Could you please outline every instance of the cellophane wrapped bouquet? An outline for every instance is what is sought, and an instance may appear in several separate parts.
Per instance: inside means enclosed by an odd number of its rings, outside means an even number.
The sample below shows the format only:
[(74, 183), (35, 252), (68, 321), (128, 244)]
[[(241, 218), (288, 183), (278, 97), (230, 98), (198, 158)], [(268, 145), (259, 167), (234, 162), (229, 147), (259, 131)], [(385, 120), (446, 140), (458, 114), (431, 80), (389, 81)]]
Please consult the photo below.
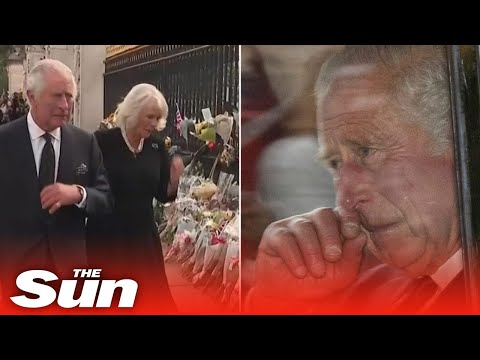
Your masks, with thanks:
[(233, 181), (234, 175), (221, 172), (216, 185), (210, 178), (204, 177), (192, 167), (187, 166), (180, 180), (177, 196), (172, 210), (166, 213), (166, 225), (160, 234), (160, 238), (167, 246), (165, 253), (165, 263), (173, 262), (180, 265), (182, 275), (187, 279), (200, 291), (211, 296), (221, 307), (230, 312), (238, 312), (239, 301), (234, 297), (239, 295), (234, 289), (238, 279), (239, 235), (239, 212), (238, 185)]
[(117, 126), (116, 116), (115, 113), (111, 113), (109, 116), (101, 121), (98, 127), (99, 130), (104, 130), (113, 128)]
[[(187, 141), (189, 134), (206, 143), (193, 156), (192, 160), (185, 169), (180, 179), (176, 199), (165, 212), (160, 238), (166, 247), (165, 262), (178, 264), (184, 277), (200, 291), (210, 296), (224, 309), (229, 312), (239, 312), (238, 288), (239, 268), (239, 188), (234, 175), (220, 171), (218, 177), (214, 177), (215, 169), (218, 163), (227, 168), (238, 158), (237, 150), (231, 145), (233, 138), (231, 138), (234, 120), (228, 113), (220, 114), (213, 119), (210, 115), (210, 109), (203, 109), (204, 121), (194, 124), (192, 120), (184, 119), (181, 123), (182, 135)], [(204, 176), (203, 164), (199, 159), (202, 152), (217, 147), (216, 133), (222, 138), (223, 143), (208, 177)]]

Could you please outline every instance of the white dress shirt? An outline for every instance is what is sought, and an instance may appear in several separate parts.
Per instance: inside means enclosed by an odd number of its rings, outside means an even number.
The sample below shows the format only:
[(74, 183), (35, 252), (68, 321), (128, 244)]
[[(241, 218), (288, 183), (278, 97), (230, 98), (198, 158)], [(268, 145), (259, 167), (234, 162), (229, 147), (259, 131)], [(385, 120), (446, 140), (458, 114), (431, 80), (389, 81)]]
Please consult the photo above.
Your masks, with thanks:
[(442, 292), (447, 286), (460, 272), (463, 268), (462, 250), (461, 248), (453, 255), (442, 265), (438, 269), (431, 277), (438, 286)]
[[(32, 148), (35, 160), (37, 175), (37, 177), (39, 173), (41, 154), (46, 141), (43, 137), (45, 131), (38, 126), (34, 120), (30, 111), (27, 116), (27, 124), (32, 146)], [(58, 172), (58, 168), (60, 155), (61, 133), (61, 128), (57, 128), (49, 133), (52, 137), (52, 144), (54, 149), (55, 155), (55, 170), (54, 181), (56, 182)], [(83, 189), (83, 197), (80, 203), (76, 204), (77, 206), (82, 208), (85, 206), (87, 194), (86, 189), (79, 185), (75, 185)]]
[(461, 248), (453, 255), (443, 264), (439, 267), (435, 273), (431, 275), (432, 280), (437, 284), (439, 288), (432, 298), (428, 300), (423, 309), (427, 309), (438, 297), (441, 293), (454, 279), (463, 269), (463, 261), (462, 250)]

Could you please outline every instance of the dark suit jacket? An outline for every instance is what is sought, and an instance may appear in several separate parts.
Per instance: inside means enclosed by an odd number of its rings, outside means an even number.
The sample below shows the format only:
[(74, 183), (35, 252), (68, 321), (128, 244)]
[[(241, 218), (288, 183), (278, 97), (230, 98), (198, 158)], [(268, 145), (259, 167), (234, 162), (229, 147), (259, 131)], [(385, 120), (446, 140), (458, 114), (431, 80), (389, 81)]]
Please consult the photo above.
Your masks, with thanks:
[[(112, 199), (100, 150), (93, 134), (71, 125), (65, 125), (61, 130), (61, 142), (57, 181), (66, 184), (77, 184), (85, 187), (87, 194), (86, 207), (82, 209), (74, 205), (61, 207), (47, 222), (45, 211), (41, 209), (40, 192), (34, 157), (27, 125), (26, 115), (21, 118), (0, 127), (0, 192), (0, 271), (1, 281), (12, 282), (21, 271), (35, 269), (45, 269), (48, 250), (53, 258), (56, 274), (60, 278), (65, 277), (72, 278), (73, 268), (87, 266), (85, 238), (85, 228), (86, 218), (90, 215), (112, 211)], [(84, 171), (77, 170), (81, 164)]]
[(354, 283), (352, 287), (342, 294), (338, 295), (335, 300), (330, 299), (330, 304), (334, 304), (340, 312), (360, 314), (460, 314), (472, 313), (467, 307), (467, 303), (465, 293), (465, 281), (463, 271), (460, 272), (435, 299), (434, 301), (424, 304), (416, 309), (406, 310), (401, 307), (401, 300), (413, 280), (400, 270), (391, 267), (387, 265), (382, 264), (368, 270)]

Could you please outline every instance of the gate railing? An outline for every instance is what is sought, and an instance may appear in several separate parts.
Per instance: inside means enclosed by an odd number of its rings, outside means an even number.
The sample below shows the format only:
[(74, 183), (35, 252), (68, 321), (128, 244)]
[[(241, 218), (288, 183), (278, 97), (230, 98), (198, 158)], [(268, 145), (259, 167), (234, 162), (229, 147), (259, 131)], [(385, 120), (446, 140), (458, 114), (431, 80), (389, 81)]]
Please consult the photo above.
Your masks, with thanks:
[[(177, 103), (182, 116), (199, 120), (203, 120), (201, 109), (209, 107), (213, 116), (228, 111), (231, 116), (233, 107), (238, 109), (239, 97), (239, 45), (147, 45), (107, 58), (105, 68), (104, 119), (113, 112), (116, 106), (134, 85), (144, 82), (153, 84), (164, 94), (169, 106), (169, 113), (164, 133), (172, 139), (172, 143), (190, 152), (196, 151), (203, 143), (189, 135), (188, 147), (184, 138), (180, 136), (174, 126)], [(239, 144), (232, 144), (237, 148)]]

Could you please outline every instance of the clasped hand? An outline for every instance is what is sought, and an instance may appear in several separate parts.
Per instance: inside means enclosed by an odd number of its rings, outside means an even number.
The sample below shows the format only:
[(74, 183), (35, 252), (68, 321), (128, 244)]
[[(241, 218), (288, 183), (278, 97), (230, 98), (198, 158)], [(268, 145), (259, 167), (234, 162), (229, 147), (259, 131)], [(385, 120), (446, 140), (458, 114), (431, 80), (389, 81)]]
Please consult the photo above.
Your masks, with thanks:
[(40, 194), (41, 203), (42, 209), (48, 209), (49, 213), (52, 214), (59, 210), (62, 206), (66, 206), (78, 203), (82, 200), (80, 191), (77, 186), (73, 185), (69, 185), (58, 182), (47, 186), (43, 188)]
[(315, 301), (323, 299), (330, 295), (351, 285), (358, 276), (363, 255), (363, 249), (367, 239), (367, 233), (360, 227), (360, 220), (355, 213), (343, 214), (337, 209), (320, 208), (305, 214), (295, 216), (275, 222), (268, 226), (263, 235), (258, 251), (256, 263), (256, 275), (255, 292), (269, 298), (304, 301)]

